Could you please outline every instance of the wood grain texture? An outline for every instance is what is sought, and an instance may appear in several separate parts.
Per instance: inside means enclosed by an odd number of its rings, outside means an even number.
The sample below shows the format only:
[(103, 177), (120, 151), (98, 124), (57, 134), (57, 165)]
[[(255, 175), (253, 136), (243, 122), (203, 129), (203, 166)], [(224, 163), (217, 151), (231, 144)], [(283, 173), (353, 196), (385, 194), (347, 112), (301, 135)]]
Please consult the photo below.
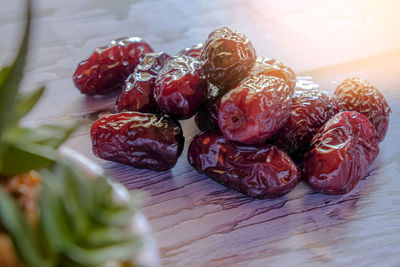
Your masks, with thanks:
[[(131, 189), (145, 190), (150, 197), (143, 210), (150, 221), (159, 246), (164, 266), (321, 266), (400, 266), (400, 102), (400, 81), (398, 72), (400, 68), (400, 20), (395, 11), (398, 6), (395, 1), (387, 1), (385, 6), (381, 6), (379, 1), (315, 1), (228, 1), (174, 1), (108, 1), (104, 0), (90, 1), (38, 0), (35, 23), (35, 39), (31, 48), (31, 62), (27, 69), (28, 75), (24, 83), (24, 90), (31, 90), (37, 85), (46, 84), (48, 89), (43, 100), (24, 122), (29, 125), (51, 121), (65, 122), (83, 118), (84, 124), (68, 142), (68, 146), (82, 153), (101, 165), (112, 176)], [(174, 54), (182, 48), (203, 41), (211, 30), (225, 24), (245, 33), (253, 42), (259, 55), (272, 56), (292, 66), (299, 74), (312, 76), (324, 90), (333, 91), (337, 83), (349, 77), (359, 76), (369, 80), (384, 93), (393, 111), (386, 139), (380, 145), (381, 153), (371, 167), (369, 173), (351, 193), (341, 196), (330, 196), (314, 193), (302, 183), (286, 196), (273, 200), (255, 200), (223, 187), (205, 176), (197, 174), (186, 160), (186, 149), (191, 139), (197, 132), (192, 119), (181, 122), (186, 136), (186, 148), (177, 165), (171, 171), (158, 173), (146, 170), (140, 170), (95, 158), (91, 152), (91, 145), (88, 133), (92, 122), (101, 114), (113, 111), (117, 93), (93, 98), (83, 96), (74, 88), (71, 77), (78, 62), (88, 56), (96, 48), (115, 38), (128, 35), (140, 35), (156, 49)], [(0, 39), (0, 60), (2, 64), (12, 58), (20, 31), (20, 1), (1, 1), (0, 22)]]

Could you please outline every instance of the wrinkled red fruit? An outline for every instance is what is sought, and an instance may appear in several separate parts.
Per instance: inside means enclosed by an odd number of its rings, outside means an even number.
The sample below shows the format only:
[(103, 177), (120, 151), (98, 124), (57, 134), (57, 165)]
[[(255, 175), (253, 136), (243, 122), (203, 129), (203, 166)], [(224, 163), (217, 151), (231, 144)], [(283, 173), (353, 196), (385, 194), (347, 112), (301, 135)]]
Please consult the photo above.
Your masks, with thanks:
[(198, 109), (205, 100), (207, 92), (207, 81), (201, 77), (201, 65), (199, 61), (189, 56), (182, 56), (178, 57), (172, 57), (167, 60), (165, 64), (159, 72), (154, 91), (154, 96), (157, 103), (163, 112), (177, 119), (186, 119), (192, 116)]
[(121, 93), (116, 103), (116, 111), (119, 112), (123, 110), (154, 113), (157, 111), (158, 107), (153, 95), (155, 85), (155, 81), (159, 71), (170, 56), (163, 52), (158, 53), (148, 53), (141, 62), (135, 69), (134, 73), (128, 76), (124, 83)]
[(218, 130), (218, 115), (221, 101), (221, 97), (214, 98), (210, 103), (199, 110), (195, 117), (195, 122), (198, 127), (201, 131), (210, 130)]
[(337, 87), (335, 94), (338, 102), (341, 106), (343, 110), (352, 111), (356, 111), (366, 116), (373, 124), (377, 133), (377, 141), (381, 142), (384, 138), (387, 132), (389, 121), (389, 115), (391, 112), (390, 108), (380, 91), (368, 82), (359, 78), (350, 78), (352, 79), (347, 79)]
[(124, 81), (134, 70), (146, 53), (153, 52), (152, 48), (144, 41), (141, 38), (136, 37), (126, 38), (114, 40), (108, 46), (97, 48), (93, 54), (86, 60), (80, 62), (73, 76), (74, 85), (84, 94), (91, 95), (100, 95), (105, 94), (113, 90), (121, 88)]
[(199, 173), (203, 173), (212, 178), (219, 183), (250, 196), (263, 199), (282, 196), (292, 190), (298, 182), (301, 174), (295, 164), (287, 154), (280, 150), (275, 146), (268, 144), (261, 144), (248, 146), (228, 141), (219, 133), (215, 132), (203, 132), (195, 137), (191, 143), (188, 152), (188, 159), (190, 163)]
[(292, 95), (286, 82), (282, 79), (276, 77), (261, 75), (256, 76), (251, 76), (242, 82), (234, 89), (230, 91), (222, 97), (218, 117), (219, 128), (227, 139), (240, 142), (246, 144), (259, 143), (263, 142), (274, 135), (287, 121), (290, 116), (290, 112), (292, 101), (291, 99)]
[(290, 68), (286, 66), (282, 63), (274, 59), (270, 58), (257, 57), (255, 64), (251, 72), (252, 75), (257, 75), (262, 74), (268, 76), (272, 76), (280, 78), (284, 80), (288, 83), (289, 86), (291, 91), (293, 92), (296, 85), (296, 75), (294, 71)]
[(189, 48), (186, 48), (178, 52), (177, 56), (180, 56), (185, 55), (190, 56), (198, 60), (200, 59), (201, 52), (203, 48), (203, 43), (199, 43)]
[(218, 86), (225, 91), (229, 90), (237, 85), (243, 79), (248, 76), (256, 60), (256, 53), (250, 41), (241, 33), (231, 30), (230, 28), (224, 27), (213, 31), (208, 37), (206, 41), (200, 59), (201, 57), (203, 71), (208, 81)]
[(307, 152), (303, 160), (303, 166), (305, 178), (310, 187), (319, 192), (327, 194), (343, 194), (352, 190), (365, 175), (370, 165), (379, 153), (379, 149), (378, 144), (375, 139), (375, 129), (367, 117), (357, 112), (342, 112), (337, 114), (326, 123), (312, 140), (309, 152)]
[(129, 165), (138, 168), (145, 168), (160, 171), (171, 169), (176, 163), (183, 149), (184, 143), (184, 139), (181, 126), (178, 122), (168, 117), (146, 113), (132, 112), (125, 112), (117, 114), (109, 115), (98, 120), (92, 125), (91, 132), (92, 145), (94, 154), (101, 158)]
[(326, 122), (337, 113), (340, 111), (335, 99), (318, 90), (314, 89), (308, 89), (296, 88), (292, 100), (291, 114), (286, 124), (278, 132), (275, 136), (273, 143), (286, 152), (295, 157), (299, 157), (304, 153), (305, 153), (312, 138), (323, 125)]
[(208, 88), (207, 101), (201, 107), (198, 111), (195, 117), (195, 122), (199, 129), (203, 131), (208, 130), (218, 130), (218, 114), (221, 100), (223, 93), (221, 89), (214, 85), (208, 82)]

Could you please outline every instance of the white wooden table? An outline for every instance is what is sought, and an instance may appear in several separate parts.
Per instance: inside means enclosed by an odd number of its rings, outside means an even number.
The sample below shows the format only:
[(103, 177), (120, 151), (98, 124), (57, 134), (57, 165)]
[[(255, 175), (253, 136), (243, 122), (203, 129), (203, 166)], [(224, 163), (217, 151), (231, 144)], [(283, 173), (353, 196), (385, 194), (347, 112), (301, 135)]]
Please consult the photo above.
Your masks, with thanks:
[[(308, 266), (400, 266), (400, 62), (400, 19), (398, 12), (400, 5), (395, 1), (344, 1), (320, 1), (316, 0), (298, 1), (217, 0), (213, 1), (155, 1), (103, 0), (91, 1), (44, 0), (36, 2), (35, 31), (24, 90), (31, 90), (38, 85), (46, 84), (48, 90), (38, 106), (24, 122), (30, 124), (53, 121), (64, 122), (83, 118), (85, 123), (68, 142), (68, 146), (82, 153), (101, 165), (108, 173), (131, 189), (145, 190), (150, 197), (143, 210), (150, 221), (159, 246), (163, 265), (168, 266), (298, 266), (304, 264)], [(101, 97), (92, 98), (81, 95), (74, 87), (71, 77), (78, 62), (90, 55), (95, 47), (103, 45), (115, 38), (132, 35), (142, 36), (157, 51), (163, 50), (172, 55), (182, 48), (204, 41), (211, 29), (226, 25), (245, 33), (253, 43), (259, 55), (274, 57), (293, 67), (299, 74), (313, 76), (323, 89), (332, 91), (335, 87), (334, 81), (341, 81), (348, 77), (359, 76), (370, 81), (384, 93), (392, 109), (389, 131), (385, 140), (380, 144), (381, 152), (366, 178), (351, 193), (341, 196), (328, 196), (311, 192), (304, 184), (299, 184), (294, 191), (283, 197), (273, 200), (255, 200), (225, 188), (203, 175), (197, 174), (186, 161), (186, 149), (175, 168), (167, 172), (157, 172), (136, 169), (96, 158), (92, 155), (89, 134), (90, 125), (101, 113), (112, 111), (117, 93)], [(2, 65), (11, 60), (21, 32), (22, 21), (21, 14), (22, 1), (0, 0), (0, 61)], [(182, 121), (186, 139), (186, 147), (197, 131), (192, 120)]]

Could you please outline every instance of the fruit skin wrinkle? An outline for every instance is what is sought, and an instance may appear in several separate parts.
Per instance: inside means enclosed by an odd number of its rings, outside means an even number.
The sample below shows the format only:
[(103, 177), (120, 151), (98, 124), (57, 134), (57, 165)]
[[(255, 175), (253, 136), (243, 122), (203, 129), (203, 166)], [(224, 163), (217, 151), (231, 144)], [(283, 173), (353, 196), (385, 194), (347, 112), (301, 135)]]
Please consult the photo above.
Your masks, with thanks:
[(256, 51), (247, 37), (242, 34), (227, 27), (223, 27), (215, 30), (210, 34), (205, 42), (200, 58), (202, 65), (203, 74), (209, 82), (219, 87), (226, 92), (233, 88), (241, 81), (249, 75), (251, 70), (254, 65), (256, 58)]
[(389, 121), (389, 117), (391, 110), (383, 94), (375, 87), (367, 81), (359, 78), (349, 78), (342, 82), (337, 88), (335, 92), (336, 99), (343, 110), (348, 111), (356, 111), (366, 116), (372, 123), (377, 133), (376, 137), (378, 142), (383, 141), (388, 129)]
[(183, 55), (190, 56), (198, 60), (200, 60), (200, 56), (203, 49), (204, 44), (203, 43), (199, 43), (189, 48), (186, 48), (182, 50), (177, 53), (177, 56), (181, 56)]
[(296, 75), (294, 71), (290, 68), (283, 64), (283, 63), (272, 58), (258, 57), (251, 71), (251, 75), (258, 75), (262, 74), (268, 76), (272, 76), (280, 78), (286, 81), (293, 95), (296, 84)]
[(261, 74), (256, 76), (252, 75), (243, 81), (236, 87), (223, 96), (221, 102), (218, 117), (218, 125), (225, 138), (245, 144), (261, 143), (272, 137), (280, 128), (284, 126), (290, 116), (290, 112), (292, 104), (292, 94), (288, 85), (284, 80), (276, 77)]
[(357, 112), (349, 112), (345, 111), (337, 114), (328, 121), (317, 133), (312, 140), (309, 151), (305, 155), (302, 162), (304, 177), (307, 184), (316, 191), (326, 194), (344, 194), (350, 192), (366, 174), (369, 167), (379, 153), (379, 147), (375, 137), (376, 132), (373, 126), (367, 117)]
[(296, 159), (301, 159), (307, 150), (312, 139), (317, 132), (323, 125), (323, 124), (340, 111), (339, 106), (334, 98), (327, 95), (322, 91), (315, 89), (296, 88), (292, 100), (291, 114), (287, 122), (278, 132), (274, 137), (272, 143), (279, 147)]
[(92, 125), (91, 132), (92, 148), (95, 155), (101, 158), (132, 166), (136, 168), (144, 168), (159, 171), (163, 171), (171, 169), (176, 163), (183, 150), (184, 140), (182, 129), (178, 121), (164, 115), (157, 115), (148, 113), (130, 112), (123, 112), (121, 113), (109, 115), (99, 119)]
[(158, 106), (154, 98), (154, 91), (155, 83), (158, 73), (170, 56), (164, 52), (160, 52), (158, 53), (148, 53), (136, 68), (134, 72), (128, 76), (123, 85), (121, 93), (116, 102), (116, 112), (129, 111), (137, 111), (147, 113), (155, 113), (159, 111)]
[(78, 90), (83, 94), (94, 96), (95, 95), (102, 95), (121, 88), (126, 78), (134, 71), (136, 66), (141, 62), (147, 53), (153, 52), (153, 49), (142, 39), (138, 37), (132, 37), (128, 38), (123, 38), (111, 41), (109, 45), (97, 48), (89, 58), (79, 63), (73, 77), (73, 81)]
[(188, 161), (199, 173), (203, 173), (210, 177), (219, 183), (249, 196), (262, 199), (279, 197), (289, 192), (296, 186), (300, 179), (300, 171), (296, 165), (287, 154), (271, 144), (265, 144), (245, 145), (229, 141), (219, 132), (205, 131), (195, 136), (188, 149)]
[(187, 119), (193, 116), (204, 102), (206, 100), (207, 92), (207, 81), (202, 77), (201, 68), (201, 63), (193, 57), (183, 55), (169, 58), (159, 72), (155, 83), (154, 96), (155, 100), (162, 111), (173, 118), (180, 119)]

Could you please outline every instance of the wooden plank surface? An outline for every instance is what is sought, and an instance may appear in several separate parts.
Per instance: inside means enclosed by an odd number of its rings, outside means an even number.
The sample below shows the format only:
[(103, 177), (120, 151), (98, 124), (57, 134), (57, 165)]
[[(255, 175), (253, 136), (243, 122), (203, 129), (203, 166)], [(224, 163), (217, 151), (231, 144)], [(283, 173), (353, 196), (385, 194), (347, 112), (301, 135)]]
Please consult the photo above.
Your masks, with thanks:
[[(108, 173), (131, 189), (145, 190), (150, 197), (143, 210), (150, 222), (159, 246), (163, 265), (169, 266), (296, 266), (304, 264), (308, 266), (351, 266), (400, 266), (400, 100), (400, 19), (395, 12), (399, 6), (395, 1), (385, 1), (385, 5), (380, 5), (380, 1), (291, 1), (169, 1), (88, 1), (41, 0), (36, 3), (35, 38), (31, 48), (31, 60), (23, 90), (30, 90), (37, 85), (46, 84), (48, 88), (45, 97), (24, 123), (31, 124), (50, 121), (67, 121), (83, 118), (84, 124), (68, 142), (69, 146), (103, 166)], [(273, 56), (292, 66), (299, 74), (312, 76), (324, 90), (332, 91), (337, 83), (348, 77), (359, 76), (369, 80), (384, 93), (392, 109), (389, 131), (385, 140), (380, 145), (381, 153), (371, 167), (368, 175), (351, 193), (341, 196), (330, 196), (314, 193), (301, 183), (289, 195), (273, 200), (255, 200), (225, 188), (203, 175), (197, 174), (187, 162), (185, 150), (177, 165), (171, 171), (158, 173), (146, 170), (140, 170), (95, 158), (91, 152), (91, 145), (88, 133), (92, 122), (101, 114), (112, 111), (117, 93), (101, 97), (92, 98), (83, 96), (74, 88), (71, 77), (78, 62), (88, 56), (95, 47), (103, 45), (113, 38), (129, 35), (140, 35), (156, 49), (174, 54), (182, 48), (203, 41), (212, 28), (228, 25), (245, 33), (251, 39), (260, 55)], [(0, 63), (4, 63), (12, 58), (21, 25), (21, 1), (1, 0), (0, 19)], [(186, 147), (197, 131), (192, 119), (182, 122), (186, 139)]]

